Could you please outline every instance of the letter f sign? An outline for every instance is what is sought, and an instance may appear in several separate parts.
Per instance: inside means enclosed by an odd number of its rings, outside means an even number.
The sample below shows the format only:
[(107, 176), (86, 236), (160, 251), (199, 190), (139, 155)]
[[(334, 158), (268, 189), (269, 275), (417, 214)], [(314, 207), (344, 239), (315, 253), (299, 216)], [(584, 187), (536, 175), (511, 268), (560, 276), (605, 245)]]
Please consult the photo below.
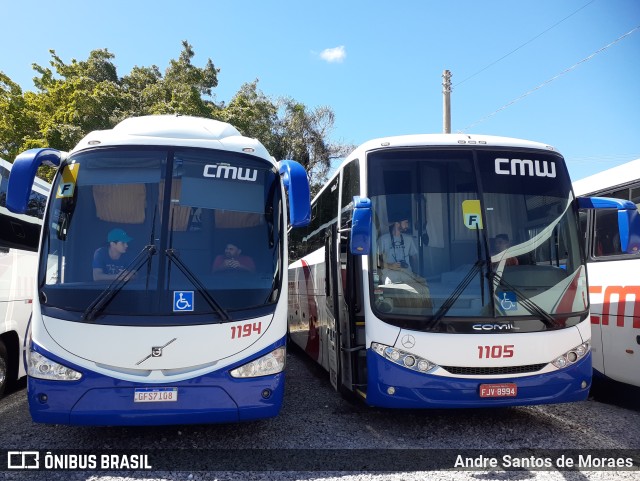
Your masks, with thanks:
[(465, 227), (471, 230), (483, 229), (480, 201), (478, 200), (466, 200), (462, 202), (463, 216)]
[(75, 186), (75, 183), (69, 182), (67, 183), (61, 183), (58, 190), (57, 195), (58, 198), (64, 198), (73, 197), (74, 190)]

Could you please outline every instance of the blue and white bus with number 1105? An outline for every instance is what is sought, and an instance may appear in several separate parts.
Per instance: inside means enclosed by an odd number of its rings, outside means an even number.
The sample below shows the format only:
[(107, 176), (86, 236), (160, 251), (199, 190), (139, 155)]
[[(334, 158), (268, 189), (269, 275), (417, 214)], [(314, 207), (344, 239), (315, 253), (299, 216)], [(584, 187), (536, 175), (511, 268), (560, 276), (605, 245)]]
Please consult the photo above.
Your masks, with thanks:
[(400, 408), (505, 406), (576, 401), (587, 398), (591, 381), (591, 337), (586, 269), (578, 223), (578, 209), (607, 207), (616, 210), (624, 250), (638, 249), (639, 216), (634, 203), (609, 199), (575, 198), (563, 157), (552, 147), (535, 142), (488, 136), (435, 134), (383, 138), (367, 142), (350, 154), (313, 201), (310, 225), (290, 232), (289, 301), (289, 331), (291, 340), (328, 371), (333, 385), (342, 392), (359, 394), (369, 405)]
[(7, 206), (13, 212), (22, 212), (38, 165), (46, 163), (57, 167), (41, 235), (37, 289), (27, 349), (28, 401), (34, 422), (97, 425), (140, 425), (231, 422), (276, 416), (283, 398), (287, 295), (287, 225), (306, 225), (309, 217), (309, 188), (305, 170), (293, 161), (276, 162), (257, 140), (244, 137), (231, 125), (213, 120), (182, 116), (149, 116), (124, 120), (111, 130), (91, 132), (69, 154), (49, 149), (32, 149), (16, 157), (9, 183)]

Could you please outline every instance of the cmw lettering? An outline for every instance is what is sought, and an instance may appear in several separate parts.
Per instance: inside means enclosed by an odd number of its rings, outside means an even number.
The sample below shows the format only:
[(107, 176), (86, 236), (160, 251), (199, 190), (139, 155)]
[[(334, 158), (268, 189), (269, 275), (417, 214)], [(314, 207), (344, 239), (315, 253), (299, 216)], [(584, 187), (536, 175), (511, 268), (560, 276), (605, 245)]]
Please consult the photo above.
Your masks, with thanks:
[(224, 164), (209, 164), (204, 166), (203, 176), (212, 178), (240, 180), (242, 181), (255, 182), (257, 179), (258, 169), (252, 169), (232, 166)]
[(555, 162), (551, 162), (525, 159), (518, 159), (496, 158), (495, 161), (495, 173), (502, 175), (513, 175), (528, 176), (547, 177), (556, 178)]

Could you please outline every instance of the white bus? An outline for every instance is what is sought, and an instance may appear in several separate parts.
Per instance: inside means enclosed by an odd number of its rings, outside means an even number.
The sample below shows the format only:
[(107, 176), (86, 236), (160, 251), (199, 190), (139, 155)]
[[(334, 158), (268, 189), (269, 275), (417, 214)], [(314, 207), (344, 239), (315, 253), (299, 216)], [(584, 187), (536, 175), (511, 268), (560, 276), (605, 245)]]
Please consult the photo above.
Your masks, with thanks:
[(639, 231), (636, 205), (611, 199), (575, 199), (563, 157), (548, 145), (521, 140), (487, 136), (447, 134), (391, 137), (369, 141), (351, 153), (313, 201), (310, 226), (290, 233), (289, 332), (291, 340), (328, 371), (331, 382), (340, 391), (359, 394), (369, 405), (400, 408), (505, 406), (576, 401), (586, 399), (591, 382), (591, 339), (586, 271), (578, 225), (579, 208), (617, 207), (623, 227)]
[(29, 195), (27, 212), (23, 215), (8, 218), (6, 206), (6, 196), (9, 176), (12, 164), (0, 158), (0, 229), (7, 240), (4, 247), (0, 247), (0, 396), (1, 398), (7, 385), (26, 375), (22, 358), (25, 336), (31, 313), (34, 294), (34, 283), (37, 267), (37, 257), (32, 248), (15, 248), (16, 244), (23, 247), (23, 243), (18, 241), (28, 240), (27, 244), (35, 246), (39, 239), (40, 229), (50, 188), (50, 184), (37, 177)]
[[(50, 149), (32, 149), (16, 157), (9, 182), (7, 206), (12, 212), (25, 212), (25, 194), (30, 188), (36, 167), (45, 161), (58, 167), (44, 219), (32, 320), (27, 345), (28, 400), (33, 421), (46, 423), (98, 425), (143, 425), (230, 422), (276, 416), (283, 398), (286, 330), (287, 286), (287, 225), (305, 225), (309, 218), (309, 188), (305, 169), (293, 161), (276, 162), (257, 140), (244, 137), (231, 125), (209, 119), (166, 115), (125, 119), (111, 130), (91, 132), (69, 154)], [(289, 216), (285, 208), (288, 192)]]
[[(640, 251), (627, 250), (623, 251), (617, 233), (617, 215), (615, 210), (600, 210), (582, 214), (581, 223), (585, 237), (591, 306), (592, 342), (594, 375), (634, 386), (640, 386)], [(573, 186), (577, 195), (594, 195), (626, 199), (640, 206), (640, 158), (575, 182)]]

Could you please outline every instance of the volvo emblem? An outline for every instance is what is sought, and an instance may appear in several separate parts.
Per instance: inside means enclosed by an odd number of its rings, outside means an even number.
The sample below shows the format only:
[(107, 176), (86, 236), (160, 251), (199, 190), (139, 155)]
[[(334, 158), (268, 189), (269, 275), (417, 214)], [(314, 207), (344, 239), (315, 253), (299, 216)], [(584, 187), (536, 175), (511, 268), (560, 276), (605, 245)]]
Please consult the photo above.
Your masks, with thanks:
[(151, 349), (151, 354), (148, 355), (144, 358), (135, 364), (139, 365), (148, 359), (152, 357), (161, 357), (163, 353), (163, 349), (173, 342), (177, 340), (177, 338), (173, 338), (173, 339), (166, 343), (165, 345), (161, 346), (153, 346)]
[(401, 340), (402, 345), (406, 348), (412, 349), (415, 345), (415, 339), (413, 335), (408, 334), (404, 336), (403, 336)]

